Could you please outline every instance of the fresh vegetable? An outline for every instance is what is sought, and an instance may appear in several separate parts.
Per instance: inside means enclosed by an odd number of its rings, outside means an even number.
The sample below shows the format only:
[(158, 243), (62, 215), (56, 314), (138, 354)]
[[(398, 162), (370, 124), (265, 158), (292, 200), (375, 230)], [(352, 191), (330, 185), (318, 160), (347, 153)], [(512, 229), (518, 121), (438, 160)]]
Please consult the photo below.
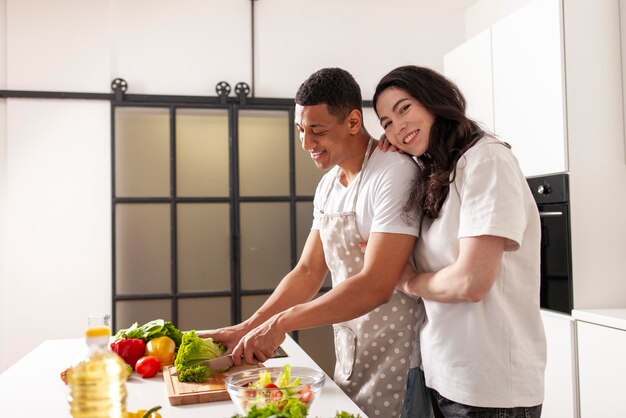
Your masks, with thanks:
[(182, 341), (183, 333), (174, 326), (171, 322), (161, 319), (157, 319), (140, 326), (136, 322), (129, 328), (118, 331), (115, 336), (115, 339), (126, 338), (137, 338), (148, 341), (154, 338), (165, 336), (169, 337), (174, 341), (177, 348), (179, 347)]
[(200, 383), (205, 381), (211, 376), (211, 372), (208, 367), (199, 365), (185, 368), (181, 370), (178, 376), (178, 380), (181, 382), (193, 382)]
[(161, 371), (164, 366), (172, 365), (174, 360), (176, 347), (174, 341), (170, 338), (166, 336), (163, 336), (151, 339), (146, 345), (145, 350), (145, 355), (150, 356), (154, 356), (158, 358), (160, 362), (161, 366)]
[(289, 401), (295, 400), (305, 405), (311, 404), (314, 394), (310, 385), (306, 385), (299, 387), (302, 384), (300, 378), (291, 379), (291, 365), (285, 365), (282, 370), (273, 383), (270, 372), (266, 371), (260, 371), (258, 381), (247, 384), (246, 387), (254, 390), (246, 391), (245, 399), (246, 409), (251, 411), (253, 407), (262, 410), (269, 404), (275, 405), (279, 410), (283, 410), (289, 403)]
[(137, 361), (144, 356), (146, 343), (142, 340), (137, 338), (122, 338), (116, 340), (110, 344), (111, 350), (117, 354), (128, 364), (134, 369)]
[(144, 378), (149, 378), (153, 377), (157, 374), (161, 367), (160, 361), (157, 357), (153, 356), (144, 356), (137, 361), (136, 366), (136, 372)]
[(63, 382), (67, 385), (68, 383), (68, 377), (72, 367), (68, 367), (60, 373), (60, 376)]
[[(175, 359), (174, 364), (181, 373), (179, 376), (179, 381), (185, 381), (186, 374), (181, 378), (183, 370), (190, 367), (197, 367), (206, 369), (207, 377), (212, 375), (213, 371), (203, 365), (204, 362), (219, 357), (225, 353), (226, 347), (220, 343), (214, 342), (212, 338), (203, 339), (197, 336), (195, 330), (191, 330), (183, 335), (182, 341)], [(198, 369), (188, 375), (194, 377), (200, 374), (200, 369)]]
[(253, 406), (247, 415), (243, 416), (239, 414), (233, 416), (232, 418), (305, 418), (308, 414), (308, 406), (296, 399), (290, 399), (283, 405), (279, 405), (275, 403), (270, 403), (260, 408), (256, 406)]
[(160, 407), (162, 406), (157, 406), (147, 410), (143, 409), (135, 412), (126, 412), (125, 418), (161, 418), (161, 415), (157, 412), (156, 411), (162, 408)]

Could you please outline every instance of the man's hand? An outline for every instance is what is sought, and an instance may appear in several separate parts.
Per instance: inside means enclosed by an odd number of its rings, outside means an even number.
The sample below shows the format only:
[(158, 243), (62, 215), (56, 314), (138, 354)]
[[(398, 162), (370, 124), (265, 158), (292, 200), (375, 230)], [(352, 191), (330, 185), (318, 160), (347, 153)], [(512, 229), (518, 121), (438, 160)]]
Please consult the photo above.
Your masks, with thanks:
[(224, 344), (227, 348), (226, 354), (230, 354), (246, 333), (247, 329), (241, 324), (231, 326), (212, 330), (204, 330), (196, 332), (199, 337), (204, 338), (211, 338), (215, 341)]
[(285, 332), (281, 330), (277, 323), (276, 316), (275, 316), (247, 333), (239, 342), (233, 350), (233, 361), (236, 366), (243, 363), (248, 364), (255, 364), (266, 361), (268, 359), (273, 357), (276, 350), (285, 339)]

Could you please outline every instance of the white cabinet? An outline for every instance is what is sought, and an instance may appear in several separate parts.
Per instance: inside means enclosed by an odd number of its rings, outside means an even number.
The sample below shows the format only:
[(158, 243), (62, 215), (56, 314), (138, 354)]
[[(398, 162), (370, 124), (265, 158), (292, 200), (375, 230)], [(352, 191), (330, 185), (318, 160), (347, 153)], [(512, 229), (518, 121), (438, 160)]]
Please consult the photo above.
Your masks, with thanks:
[(491, 29), (487, 29), (448, 53), (444, 58), (444, 74), (458, 85), (466, 100), (467, 104), (466, 114), (471, 118), (481, 124), (483, 128), (490, 132), (494, 132), (494, 119), (491, 52)]
[(511, 145), (525, 175), (530, 176), (567, 171), (566, 150), (566, 129), (565, 108), (561, 0), (543, 0), (531, 2), (492, 26), (493, 58), (493, 96), (496, 134)]
[(625, 394), (626, 386), (626, 331), (619, 329), (578, 321), (577, 322), (579, 373), (580, 397), (580, 408), (581, 418), (611, 418), (623, 417), (626, 412), (626, 398)]
[(571, 316), (542, 310), (542, 317), (546, 335), (547, 347), (547, 361), (545, 373), (545, 397), (542, 412), (542, 418), (578, 418), (577, 391), (577, 379), (575, 321)]

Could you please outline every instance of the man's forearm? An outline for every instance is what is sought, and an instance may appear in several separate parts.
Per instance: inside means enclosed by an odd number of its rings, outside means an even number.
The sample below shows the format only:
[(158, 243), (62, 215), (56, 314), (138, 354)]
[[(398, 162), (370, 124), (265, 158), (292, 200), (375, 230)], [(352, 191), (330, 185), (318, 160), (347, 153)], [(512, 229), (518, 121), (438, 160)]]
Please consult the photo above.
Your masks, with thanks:
[(371, 286), (372, 281), (357, 275), (343, 282), (325, 294), (312, 301), (295, 305), (277, 314), (270, 319), (282, 332), (289, 332), (295, 330), (313, 328), (343, 322), (356, 318), (369, 312), (389, 300), (393, 292), (393, 287), (385, 286)]
[(323, 283), (323, 279), (321, 280), (313, 276), (292, 271), (288, 275), (284, 277), (265, 303), (249, 318), (243, 322), (244, 327), (251, 329), (266, 321), (273, 316), (297, 305), (310, 301), (319, 291)]

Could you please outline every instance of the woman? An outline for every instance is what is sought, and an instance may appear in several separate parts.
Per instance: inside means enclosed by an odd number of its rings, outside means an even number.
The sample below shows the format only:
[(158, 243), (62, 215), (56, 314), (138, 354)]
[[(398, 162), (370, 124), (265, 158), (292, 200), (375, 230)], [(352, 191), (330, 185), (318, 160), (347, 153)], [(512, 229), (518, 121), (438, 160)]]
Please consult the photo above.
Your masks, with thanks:
[(417, 271), (407, 268), (400, 286), (405, 293), (423, 297), (428, 319), (420, 333), (424, 373), (437, 417), (540, 417), (543, 399), (546, 353), (544, 332), (539, 310), (540, 254), (540, 228), (538, 212), (527, 183), (509, 146), (486, 133), (473, 121), (465, 116), (465, 100), (457, 87), (440, 74), (427, 68), (406, 66), (394, 69), (379, 82), (372, 101), (387, 139), (392, 146), (415, 157), (422, 169), (415, 182), (405, 210), (423, 212), (420, 238), (415, 249)]

